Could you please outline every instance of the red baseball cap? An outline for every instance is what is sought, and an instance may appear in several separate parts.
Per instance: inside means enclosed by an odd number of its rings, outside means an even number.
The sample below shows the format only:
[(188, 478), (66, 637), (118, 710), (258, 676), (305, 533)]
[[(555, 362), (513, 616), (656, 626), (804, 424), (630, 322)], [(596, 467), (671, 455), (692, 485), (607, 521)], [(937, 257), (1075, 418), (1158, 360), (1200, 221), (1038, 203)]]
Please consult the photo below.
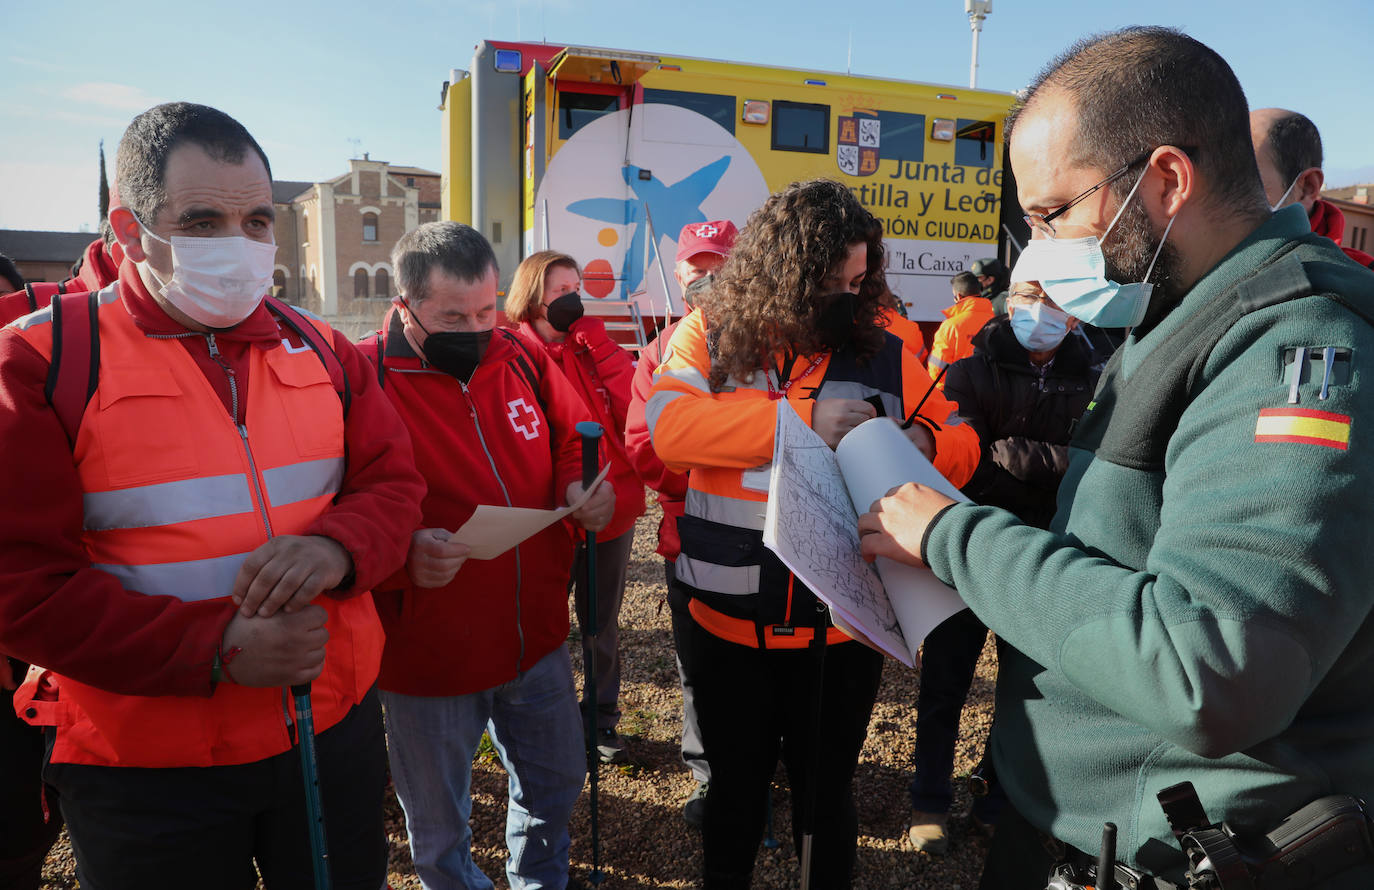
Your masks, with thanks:
[(710, 253), (724, 257), (728, 255), (738, 233), (736, 226), (730, 220), (714, 220), (701, 223), (689, 224), (682, 229), (678, 239), (678, 246), (675, 262), (679, 262), (701, 253)]

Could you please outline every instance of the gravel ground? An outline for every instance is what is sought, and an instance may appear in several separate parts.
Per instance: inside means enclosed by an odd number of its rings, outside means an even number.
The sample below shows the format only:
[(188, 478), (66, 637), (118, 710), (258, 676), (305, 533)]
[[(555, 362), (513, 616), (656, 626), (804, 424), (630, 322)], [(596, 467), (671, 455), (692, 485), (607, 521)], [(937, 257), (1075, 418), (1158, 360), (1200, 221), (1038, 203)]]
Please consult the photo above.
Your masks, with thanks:
[[(623, 668), (620, 730), (632, 762), (601, 768), (599, 783), (600, 862), (605, 875), (603, 890), (638, 888), (688, 888), (700, 885), (700, 836), (681, 820), (681, 805), (695, 784), (680, 760), (680, 688), (674, 661), (661, 558), (654, 552), (659, 511), (653, 503), (638, 524), (620, 624)], [(951, 822), (952, 850), (939, 858), (915, 852), (905, 843), (918, 673), (889, 659), (855, 780), (860, 822), (855, 888), (929, 888), (974, 890), (988, 842), (966, 826), (970, 800), (959, 782)], [(474, 855), (478, 865), (503, 888), (506, 776), (494, 754), (485, 752), (474, 762), (473, 799)], [(781, 771), (773, 788), (777, 849), (760, 849), (753, 887), (790, 888), (800, 884), (790, 831), (791, 800)], [(976, 761), (991, 722), (995, 659), (991, 645), (985, 650), (964, 715), (954, 773), (966, 776)], [(388, 791), (387, 829), (390, 846), (389, 882), (397, 890), (420, 890), (411, 864), (401, 810)], [(592, 869), (589, 796), (584, 792), (571, 824), (573, 874), (585, 882)], [(71, 853), (64, 834), (44, 868), (45, 887), (75, 888)], [(573, 645), (574, 670), (580, 670), (580, 647)]]

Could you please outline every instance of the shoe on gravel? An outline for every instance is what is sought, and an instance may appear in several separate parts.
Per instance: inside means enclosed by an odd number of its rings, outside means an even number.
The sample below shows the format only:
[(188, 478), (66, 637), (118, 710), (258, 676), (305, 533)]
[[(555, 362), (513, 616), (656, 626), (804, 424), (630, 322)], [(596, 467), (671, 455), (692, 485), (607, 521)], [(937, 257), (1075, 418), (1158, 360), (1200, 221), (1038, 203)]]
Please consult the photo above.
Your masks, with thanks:
[(949, 842), (947, 831), (947, 813), (936, 813), (912, 811), (907, 834), (913, 849), (935, 855), (942, 855), (947, 851)]
[(706, 799), (710, 784), (706, 782), (699, 782), (684, 804), (683, 809), (683, 818), (689, 826), (700, 831), (704, 823)]

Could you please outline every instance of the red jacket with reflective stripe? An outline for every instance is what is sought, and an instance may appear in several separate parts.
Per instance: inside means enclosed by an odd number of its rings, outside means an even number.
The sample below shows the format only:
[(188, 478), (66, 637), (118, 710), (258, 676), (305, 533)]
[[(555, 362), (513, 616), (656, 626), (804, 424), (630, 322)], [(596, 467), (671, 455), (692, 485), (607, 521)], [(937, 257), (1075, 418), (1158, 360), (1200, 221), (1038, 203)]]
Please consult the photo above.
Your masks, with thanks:
[(55, 702), (16, 697), (16, 709), (30, 721), (58, 726), (53, 761), (151, 767), (224, 765), (262, 759), (290, 748), (279, 691), (210, 683), (210, 660), (234, 609), (226, 598), (239, 555), (267, 540), (267, 521), (275, 534), (322, 534), (340, 541), (353, 557), (356, 585), (317, 599), (330, 613), (326, 665), (314, 686), (317, 728), (332, 726), (372, 686), (380, 653), (381, 633), (366, 588), (400, 563), (422, 490), (399, 419), (364, 372), (365, 364), (342, 336), (332, 337), (353, 389), (352, 409), (345, 429), (339, 397), (316, 355), (280, 329), (265, 307), (217, 339), (222, 361), (234, 368), (252, 461), (216, 382), (229, 386), (224, 368), (210, 359), (207, 336), (181, 330), (153, 303), (128, 263), (116, 294), (100, 311), (101, 367), (97, 392), (88, 406), (74, 451), (43, 395), (51, 328), (41, 312), (0, 333), (0, 435), (8, 454), (2, 472), (10, 506), (0, 521), (0, 649), (55, 671), (59, 688)]
[[(564, 504), (567, 485), (580, 479), (580, 441), (573, 427), (591, 416), (567, 379), (539, 346), (508, 329), (498, 329), (468, 385), (423, 363), (407, 342), (394, 309), (387, 320), (384, 357), (377, 334), (358, 346), (373, 362), (383, 361), (386, 392), (413, 433), (416, 462), (429, 484), (420, 527), (458, 529), (480, 504), (551, 510)], [(376, 588), (377, 607), (388, 636), (379, 683), (384, 690), (419, 696), (449, 696), (481, 691), (508, 681), (562, 644), (569, 631), (568, 588), (573, 536), (567, 524), (558, 522), (493, 560), (467, 559), (450, 584), (438, 589), (415, 588), (403, 568)], [(538, 383), (531, 385), (526, 366)]]
[(687, 475), (668, 470), (653, 448), (645, 415), (645, 407), (653, 382), (653, 375), (678, 324), (674, 322), (662, 330), (657, 338), (640, 351), (631, 387), (631, 396), (625, 428), (625, 448), (643, 484), (656, 491), (663, 514), (659, 527), (657, 552), (669, 560), (675, 560), (680, 550), (676, 519), (683, 515), (687, 486)]

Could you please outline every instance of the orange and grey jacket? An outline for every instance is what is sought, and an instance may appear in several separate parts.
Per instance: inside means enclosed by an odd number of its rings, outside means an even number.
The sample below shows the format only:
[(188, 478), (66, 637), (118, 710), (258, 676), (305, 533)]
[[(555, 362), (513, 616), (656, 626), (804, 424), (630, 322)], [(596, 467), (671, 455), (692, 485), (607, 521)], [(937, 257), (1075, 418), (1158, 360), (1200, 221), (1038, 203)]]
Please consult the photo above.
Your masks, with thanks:
[[(93, 568), (115, 577), (126, 590), (183, 601), (221, 602), (229, 612), (229, 594), (245, 558), (272, 536), (306, 534), (339, 494), (345, 473), (345, 426), (340, 399), (320, 359), (307, 347), (250, 348), (243, 392), (229, 379), (241, 420), (227, 412), (198, 365), (176, 337), (153, 338), (137, 326), (112, 285), (102, 292), (98, 318), (102, 375), (80, 425), (72, 455), (83, 493), (82, 544)], [(36, 669), (16, 696), (16, 708), (31, 724), (56, 726), (53, 762), (142, 767), (220, 766), (256, 761), (288, 750), (292, 744), (282, 705), (283, 690), (219, 683), (212, 696), (124, 695), (61, 675), (55, 700), (37, 694), (48, 684)], [(317, 729), (332, 727), (368, 692), (378, 674), (383, 636), (370, 594), (348, 598), (318, 597), (328, 614), (329, 635), (323, 672), (311, 685)], [(15, 323), (18, 335), (46, 359), (52, 355), (53, 331), (50, 312), (37, 312)], [(333, 336), (325, 324), (316, 322), (325, 337)]]
[(931, 347), (928, 364), (929, 375), (933, 378), (949, 365), (974, 353), (973, 338), (996, 313), (989, 298), (977, 296), (966, 296), (942, 311), (946, 318), (935, 333)]
[[(832, 355), (799, 357), (793, 364), (790, 386), (771, 369), (754, 374), (750, 382), (729, 378), (719, 393), (709, 387), (710, 359), (701, 312), (694, 312), (680, 323), (655, 374), (655, 382), (646, 407), (646, 417), (655, 450), (668, 469), (689, 474), (684, 514), (677, 523), (682, 547), (675, 568), (677, 579), (692, 589), (691, 612), (704, 629), (732, 642), (767, 648), (799, 648), (810, 644), (817, 620), (816, 599), (762, 543), (769, 465), (773, 453), (777, 406), (769, 393), (783, 390), (800, 417), (810, 424), (817, 398), (878, 399), (887, 417), (908, 417), (925, 396), (918, 418), (932, 430), (936, 444), (935, 466), (956, 486), (967, 483), (980, 455), (977, 434), (960, 420), (953, 404), (931, 388), (931, 379), (898, 337), (888, 334), (882, 351), (862, 366), (846, 349)], [(832, 643), (849, 639), (832, 627), (827, 634)]]

